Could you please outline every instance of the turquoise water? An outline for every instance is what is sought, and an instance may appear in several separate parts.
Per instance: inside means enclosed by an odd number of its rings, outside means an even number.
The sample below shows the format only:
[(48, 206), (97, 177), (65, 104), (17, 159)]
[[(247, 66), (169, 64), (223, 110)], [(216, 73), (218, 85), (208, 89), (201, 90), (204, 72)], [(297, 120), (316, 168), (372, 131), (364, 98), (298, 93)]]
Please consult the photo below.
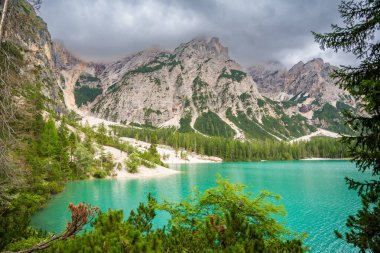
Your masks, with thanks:
[[(348, 190), (344, 180), (345, 175), (358, 179), (369, 178), (368, 174), (364, 175), (359, 173), (353, 164), (347, 161), (280, 161), (278, 162), (235, 163), (200, 164), (188, 165), (174, 165), (170, 167), (183, 172), (170, 176), (147, 179), (113, 179), (78, 181), (69, 183), (64, 191), (49, 201), (47, 207), (36, 213), (32, 219), (32, 226), (50, 231), (61, 232), (69, 218), (67, 207), (69, 203), (86, 202), (99, 207), (104, 211), (108, 209), (123, 209), (125, 215), (137, 207), (139, 203), (145, 201), (147, 195), (150, 191), (158, 200), (180, 200), (188, 196), (194, 185), (202, 191), (215, 185), (215, 179), (217, 174), (227, 177), (234, 183), (241, 183), (249, 185), (249, 190), (254, 193), (261, 189), (265, 189), (279, 194), (284, 198), (279, 202), (285, 206), (287, 213), (285, 220), (287, 226), (299, 232), (305, 232), (309, 234), (306, 244), (312, 247), (312, 252), (354, 252), (354, 249), (347, 245), (342, 241), (336, 239), (333, 232), (335, 229), (344, 230), (344, 225), (348, 214), (353, 214), (360, 206), (360, 200), (355, 192)], [(157, 216), (156, 225), (159, 226), (166, 223), (167, 216), (161, 213)]]

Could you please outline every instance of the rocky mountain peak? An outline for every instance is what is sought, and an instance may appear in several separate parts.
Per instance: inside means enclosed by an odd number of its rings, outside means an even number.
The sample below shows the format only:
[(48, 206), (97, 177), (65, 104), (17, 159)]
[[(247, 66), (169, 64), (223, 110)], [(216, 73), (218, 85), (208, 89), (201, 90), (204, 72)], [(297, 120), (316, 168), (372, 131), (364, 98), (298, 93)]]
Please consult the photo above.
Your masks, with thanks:
[[(301, 61), (291, 67), (288, 72), (279, 62), (272, 62), (253, 66), (248, 70), (257, 84), (260, 92), (273, 99), (278, 100), (288, 99), (301, 93), (309, 94), (318, 97), (325, 96), (326, 90), (335, 90), (334, 80), (332, 79), (330, 75), (336, 68), (328, 63), (326, 63), (320, 58), (315, 58), (305, 63)], [(287, 97), (283, 95), (287, 93)]]
[(226, 59), (229, 59), (228, 52), (228, 48), (223, 46), (220, 42), (219, 38), (213, 37), (209, 42), (206, 38), (198, 37), (188, 42), (180, 44), (181, 45), (174, 50), (174, 54), (178, 55), (181, 58), (186, 58), (205, 59), (215, 57)]
[(281, 62), (273, 60), (271, 60), (266, 62), (254, 65), (254, 66), (248, 68), (248, 71), (251, 73), (255, 73), (251, 75), (255, 77), (257, 77), (256, 76), (265, 74), (266, 75), (271, 75), (277, 72), (281, 71), (286, 71), (286, 68)]
[(55, 67), (59, 70), (75, 70), (76, 68), (85, 69), (91, 69), (94, 74), (94, 75), (98, 75), (104, 71), (106, 65), (101, 63), (86, 62), (86, 61), (80, 59), (70, 52), (61, 41), (57, 40), (53, 40), (52, 43), (53, 59)]
[(321, 65), (325, 64), (324, 60), (321, 58), (313, 58), (313, 59), (307, 62), (307, 64), (317, 64)]
[(248, 67), (248, 71), (252, 77), (254, 81), (258, 84), (258, 88), (259, 92), (266, 96), (271, 97), (271, 93), (280, 93), (283, 88), (284, 84), (284, 76), (286, 75), (287, 71), (284, 65), (278, 61), (268, 61), (264, 63), (257, 64), (249, 68)]
[(228, 58), (228, 48), (223, 46), (220, 42), (218, 37), (213, 37), (208, 44), (209, 51), (213, 51), (217, 54), (221, 54), (227, 56)]
[(331, 66), (329, 63), (325, 63), (322, 58), (315, 58), (311, 60), (305, 63), (304, 63), (301, 61), (292, 67), (289, 71), (290, 72), (295, 71), (299, 71), (305, 69), (306, 69), (309, 71), (321, 71), (323, 68)]
[(53, 60), (56, 67), (56, 68), (61, 69), (67, 69), (82, 62), (70, 52), (67, 49), (61, 41), (57, 40), (53, 40), (52, 44), (53, 54)]

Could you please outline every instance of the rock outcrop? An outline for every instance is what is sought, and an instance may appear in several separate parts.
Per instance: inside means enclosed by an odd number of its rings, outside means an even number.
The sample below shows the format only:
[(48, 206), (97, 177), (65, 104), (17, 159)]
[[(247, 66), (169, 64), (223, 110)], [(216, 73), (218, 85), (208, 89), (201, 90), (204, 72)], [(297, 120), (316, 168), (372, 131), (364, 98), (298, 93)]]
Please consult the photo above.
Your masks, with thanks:
[(337, 67), (336, 67), (324, 62), (321, 58), (316, 58), (306, 63), (300, 62), (295, 65), (287, 71), (285, 67), (278, 62), (270, 62), (253, 66), (249, 68), (249, 72), (256, 83), (257, 83), (259, 91), (266, 96), (279, 101), (288, 100), (300, 94), (307, 94), (311, 97), (318, 99), (323, 103), (333, 103), (350, 95), (348, 93), (337, 86), (335, 80), (330, 76)]
[[(98, 76), (103, 85), (104, 94), (92, 105), (92, 112), (101, 117), (120, 122), (159, 125), (174, 118), (180, 118), (187, 114), (191, 115), (195, 119), (199, 115), (210, 110), (221, 115), (225, 115), (225, 111), (229, 108), (246, 111), (246, 104), (249, 104), (251, 108), (256, 114), (259, 119), (263, 114), (258, 110), (257, 99), (261, 98), (251, 77), (246, 74), (241, 66), (229, 58), (227, 49), (220, 44), (218, 38), (213, 38), (209, 41), (199, 38), (186, 43), (182, 44), (172, 52), (157, 50), (150, 50), (144, 51), (107, 66), (103, 73)], [(245, 95), (247, 100), (243, 101), (238, 98)]]
[(64, 82), (60, 77), (60, 73), (55, 67), (53, 58), (54, 56), (51, 37), (46, 24), (35, 12), (32, 6), (27, 1), (21, 0), (12, 3), (12, 13), (8, 17), (5, 32), (5, 41), (14, 45), (21, 54), (23, 63), (19, 70), (19, 75), (23, 84), (30, 83), (34, 90), (40, 92), (47, 99), (44, 99), (45, 106), (60, 113), (65, 108), (61, 88)]
[(333, 66), (319, 58), (316, 58), (306, 63), (300, 62), (296, 64), (287, 71), (285, 67), (278, 63), (271, 62), (254, 66), (249, 68), (249, 72), (258, 85), (258, 90), (265, 96), (281, 103), (287, 114), (299, 113), (309, 119), (311, 124), (334, 131), (341, 131), (348, 134), (351, 130), (343, 123), (342, 112), (347, 109), (356, 111), (356, 105), (352, 96), (346, 91), (339, 88), (331, 75), (337, 67)]

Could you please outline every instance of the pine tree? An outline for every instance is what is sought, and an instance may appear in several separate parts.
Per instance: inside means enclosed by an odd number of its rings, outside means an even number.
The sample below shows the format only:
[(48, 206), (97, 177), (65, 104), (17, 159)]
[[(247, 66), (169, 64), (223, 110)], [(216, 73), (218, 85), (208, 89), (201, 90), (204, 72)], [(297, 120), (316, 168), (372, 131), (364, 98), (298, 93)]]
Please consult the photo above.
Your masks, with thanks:
[(73, 160), (73, 157), (75, 149), (77, 142), (78, 142), (77, 137), (72, 131), (69, 136), (68, 142), (69, 146), (70, 161), (72, 164)]
[(97, 135), (99, 144), (104, 145), (106, 144), (107, 134), (107, 130), (104, 124), (105, 123), (101, 123), (98, 128), (98, 132)]
[[(78, 177), (86, 174), (93, 163), (93, 157), (92, 153), (87, 150), (85, 146), (80, 143), (77, 146), (75, 151), (74, 154), (76, 165), (76, 176)], [(79, 173), (80, 171), (80, 175)]]
[[(344, 66), (333, 74), (341, 87), (350, 92), (365, 111), (365, 115), (354, 115), (346, 114), (349, 123), (358, 136), (345, 137), (344, 141), (348, 146), (351, 154), (360, 172), (370, 171), (375, 179), (371, 181), (359, 182), (352, 179), (346, 178), (349, 188), (357, 190), (362, 199), (363, 207), (355, 216), (350, 216), (346, 224), (350, 230), (345, 236), (346, 241), (358, 247), (363, 252), (369, 249), (373, 252), (380, 252), (380, 45), (378, 33), (380, 26), (380, 0), (361, 0), (359, 1), (342, 1), (338, 8), (343, 21), (344, 26), (332, 25), (332, 32), (323, 34), (313, 33), (316, 41), (320, 44), (322, 49), (331, 48), (336, 51), (340, 50), (344, 52), (354, 54), (361, 63), (357, 66)], [(341, 233), (337, 233), (338, 237), (342, 237)]]
[(70, 168), (70, 164), (69, 153), (68, 154), (69, 148), (69, 131), (66, 125), (66, 123), (65, 118), (62, 118), (60, 126), (58, 129), (59, 142), (58, 151), (58, 157), (60, 164), (62, 170), (68, 172)]
[(156, 133), (153, 133), (151, 137), (151, 144), (149, 148), (149, 152), (153, 155), (154, 155), (158, 154), (157, 147), (157, 137)]
[(41, 139), (40, 150), (41, 155), (48, 157), (54, 157), (58, 155), (59, 140), (57, 131), (54, 120), (50, 116), (49, 118), (45, 125), (44, 126), (43, 131), (41, 135)]

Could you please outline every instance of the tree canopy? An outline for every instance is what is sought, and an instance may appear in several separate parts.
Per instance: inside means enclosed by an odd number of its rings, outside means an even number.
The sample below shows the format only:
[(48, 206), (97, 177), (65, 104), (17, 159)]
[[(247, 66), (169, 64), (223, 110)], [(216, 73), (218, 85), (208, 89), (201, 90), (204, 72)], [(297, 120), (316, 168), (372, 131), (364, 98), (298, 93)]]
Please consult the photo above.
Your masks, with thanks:
[[(346, 178), (350, 188), (357, 190), (362, 199), (363, 207), (356, 215), (348, 216), (347, 225), (350, 230), (345, 235), (346, 241), (358, 247), (363, 252), (369, 249), (375, 252), (380, 252), (380, 43), (379, 39), (380, 21), (380, 0), (364, 0), (356, 1), (350, 0), (341, 2), (339, 6), (339, 12), (343, 22), (342, 27), (335, 24), (331, 26), (332, 32), (321, 34), (313, 32), (315, 39), (320, 45), (322, 49), (332, 49), (336, 51), (341, 51), (354, 54), (359, 62), (358, 66), (343, 66), (333, 74), (340, 86), (350, 92), (363, 109), (363, 113), (359, 115), (346, 114), (347, 122), (358, 135), (345, 137), (343, 140), (349, 148), (349, 152), (353, 158), (360, 172), (370, 171), (374, 179), (370, 181), (360, 182)], [(337, 236), (342, 237), (338, 231)]]

